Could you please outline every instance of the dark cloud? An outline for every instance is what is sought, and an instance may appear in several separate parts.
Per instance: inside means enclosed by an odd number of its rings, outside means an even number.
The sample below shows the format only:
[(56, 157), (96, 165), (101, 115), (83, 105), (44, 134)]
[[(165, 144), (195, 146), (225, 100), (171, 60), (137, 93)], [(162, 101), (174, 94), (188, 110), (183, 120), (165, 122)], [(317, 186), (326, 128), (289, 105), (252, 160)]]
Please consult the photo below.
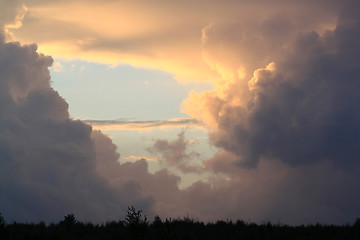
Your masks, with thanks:
[(221, 218), (242, 219), (260, 222), (266, 220), (290, 224), (305, 224), (318, 222), (343, 224), (353, 222), (359, 214), (360, 210), (356, 203), (360, 197), (358, 193), (359, 185), (358, 167), (355, 171), (342, 171), (329, 161), (324, 161), (295, 167), (289, 166), (277, 160), (271, 159), (261, 159), (256, 168), (240, 168), (236, 166), (236, 156), (232, 158), (224, 154), (213, 159), (207, 165), (209, 169), (214, 169), (215, 179), (207, 183), (198, 182), (183, 191), (182, 202), (191, 207), (192, 215), (202, 218), (212, 219)]
[[(254, 166), (261, 157), (278, 158), (289, 164), (299, 164), (312, 162), (324, 159), (329, 159), (342, 166), (350, 164), (356, 164), (359, 156), (360, 128), (358, 124), (360, 117), (358, 110), (360, 101), (358, 91), (360, 84), (360, 74), (359, 67), (360, 57), (358, 43), (359, 33), (359, 20), (350, 14), (340, 19), (335, 30), (327, 32), (321, 36), (315, 31), (300, 33), (293, 42), (281, 56), (276, 56), (272, 59), (274, 63), (265, 68), (256, 70), (253, 77), (249, 83), (248, 102), (242, 106), (237, 106), (225, 101), (221, 106), (221, 115), (217, 118), (218, 130), (213, 132), (210, 136), (214, 144), (238, 155), (241, 161)], [(236, 88), (241, 96), (241, 90), (234, 84), (229, 89), (227, 99), (236, 98)]]
[(151, 196), (148, 201), (153, 201), (155, 212), (164, 216), (182, 216), (184, 212), (182, 207), (178, 205), (179, 197), (181, 193), (178, 187), (181, 179), (177, 176), (168, 172), (166, 169), (161, 170), (155, 173), (150, 173), (148, 170), (148, 162), (144, 159), (139, 159), (138, 161), (121, 163), (117, 162), (119, 156), (115, 152), (116, 146), (112, 143), (110, 139), (105, 136), (99, 131), (93, 131), (93, 138), (97, 139), (95, 143), (98, 154), (97, 169), (100, 174), (114, 187), (118, 189), (124, 189), (129, 195), (134, 194), (132, 189), (138, 189), (148, 196)]
[[(96, 222), (123, 218), (127, 207), (133, 205), (151, 216), (155, 208), (159, 214), (180, 216), (184, 215), (183, 207), (178, 206), (178, 197), (181, 192), (178, 187), (181, 178), (170, 173), (166, 170), (162, 170), (153, 174), (149, 173), (146, 160), (141, 159), (133, 163), (118, 163), (119, 156), (114, 145), (111, 140), (99, 131), (93, 131), (91, 126), (79, 120), (73, 120), (69, 118), (68, 105), (50, 85), (50, 77), (48, 68), (53, 62), (52, 58), (38, 53), (36, 45), (22, 45), (12, 42), (8, 43), (0, 42), (0, 77), (1, 81), (0, 96), (0, 198), (1, 212), (7, 220), (26, 221), (57, 221), (68, 213), (74, 213), (77, 218)], [(169, 125), (197, 124), (197, 120), (187, 119), (146, 123), (152, 126)]]
[[(76, 121), (69, 118), (67, 103), (50, 86), (50, 77), (48, 68), (52, 63), (52, 58), (36, 53), (36, 45), (28, 45), (22, 46), (18, 43), (6, 43), (0, 42), (0, 77), (1, 83), (0, 97), (1, 101), (0, 108), (0, 197), (1, 212), (5, 217), (19, 221), (36, 221), (40, 220), (51, 221), (57, 221), (65, 214), (72, 212), (81, 219), (97, 221), (105, 221), (111, 219), (117, 219), (123, 216), (127, 206), (135, 204), (147, 211), (151, 211), (152, 200), (147, 197), (131, 182), (124, 182), (123, 186), (127, 184), (127, 189), (114, 189), (96, 170), (96, 161), (101, 151), (95, 148), (96, 140), (91, 137), (92, 130), (90, 126), (80, 121)], [(109, 161), (118, 161), (113, 156)], [(115, 155), (115, 149), (111, 149), (111, 154)]]
[[(360, 5), (354, 1), (347, 1), (341, 6), (337, 26), (323, 32), (319, 26), (299, 26), (293, 17), (284, 15), (275, 15), (254, 27), (254, 31), (249, 31), (240, 24), (236, 33), (236, 27), (210, 25), (205, 31), (205, 49), (214, 67), (223, 64), (225, 70), (234, 72), (243, 61), (249, 72), (257, 68), (248, 82), (233, 73), (231, 81), (226, 81), (214, 90), (199, 94), (192, 94), (184, 104), (189, 107), (191, 114), (211, 127), (210, 137), (211, 143), (223, 150), (204, 162), (205, 167), (214, 174), (214, 178), (207, 183), (197, 183), (184, 190), (184, 202), (192, 196), (194, 209), (198, 210), (197, 215), (211, 218), (212, 214), (224, 217), (233, 217), (249, 218), (259, 221), (266, 219), (296, 224), (313, 222), (342, 223), (353, 221), (360, 212), (357, 202), (360, 198), (359, 191), (359, 155), (360, 131), (359, 96), (360, 78), (359, 17), (357, 13)], [(247, 57), (257, 45), (262, 47), (248, 62)], [(211, 209), (211, 206), (218, 206), (217, 212)], [(243, 41), (250, 37), (254, 41)], [(284, 19), (289, 19), (290, 23), (285, 23)], [(241, 49), (238, 56), (236, 49)]]

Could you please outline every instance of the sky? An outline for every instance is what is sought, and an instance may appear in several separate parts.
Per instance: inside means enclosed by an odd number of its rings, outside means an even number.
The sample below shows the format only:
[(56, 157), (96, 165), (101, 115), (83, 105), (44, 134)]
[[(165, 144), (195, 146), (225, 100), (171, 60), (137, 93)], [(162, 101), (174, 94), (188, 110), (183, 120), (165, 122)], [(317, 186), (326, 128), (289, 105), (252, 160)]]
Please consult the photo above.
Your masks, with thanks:
[(360, 96), (360, 4), (356, 1), (287, 1), (283, 0), (261, 1), (232, 0), (224, 1), (182, 1), (56, 0), (0, 0), (0, 212), (7, 221), (35, 221), (56, 222), (71, 212), (80, 220), (97, 222), (124, 219), (128, 205), (143, 210), (149, 217), (174, 218), (188, 216), (204, 221), (215, 221), (219, 219), (239, 219), (258, 222), (269, 221), (295, 225), (313, 223), (338, 224), (353, 223), (360, 215), (360, 114), (359, 110)]

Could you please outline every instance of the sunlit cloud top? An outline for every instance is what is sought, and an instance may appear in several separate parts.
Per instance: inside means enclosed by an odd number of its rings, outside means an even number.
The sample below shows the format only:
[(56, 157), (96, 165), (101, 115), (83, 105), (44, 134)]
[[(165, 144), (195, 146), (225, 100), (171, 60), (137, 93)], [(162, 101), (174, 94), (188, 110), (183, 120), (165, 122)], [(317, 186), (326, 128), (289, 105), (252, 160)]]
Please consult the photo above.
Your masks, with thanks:
[[(333, 14), (338, 4), (327, 1), (325, 6), (321, 0), (315, 3), (308, 1), (299, 3), (286, 1), (258, 1), (254, 2), (244, 1), (189, 1), (176, 2), (159, 0), (155, 1), (77, 1), (25, 1), (26, 14), (19, 13), (23, 18), (21, 27), (10, 29), (13, 39), (28, 43), (36, 42), (39, 46), (39, 50), (58, 58), (79, 58), (91, 61), (114, 64), (127, 63), (137, 66), (160, 69), (173, 73), (178, 80), (197, 81), (208, 81), (212, 82), (221, 77), (215, 65), (225, 65), (214, 61), (214, 49), (208, 44), (204, 45), (202, 39), (202, 31), (210, 26), (233, 26), (243, 34), (243, 38), (250, 41), (263, 37), (257, 33), (248, 36), (247, 29), (257, 28), (268, 20), (278, 16), (290, 25), (294, 32), (300, 29), (320, 30), (333, 26), (336, 21)], [(242, 55), (241, 60), (233, 54), (231, 43), (233, 36), (224, 33), (220, 39), (225, 44), (220, 46), (229, 58), (224, 67), (228, 67), (229, 61), (238, 60), (242, 62), (232, 62), (237, 68), (246, 63), (251, 55), (245, 51), (241, 51)], [(291, 21), (287, 18), (291, 16)]]

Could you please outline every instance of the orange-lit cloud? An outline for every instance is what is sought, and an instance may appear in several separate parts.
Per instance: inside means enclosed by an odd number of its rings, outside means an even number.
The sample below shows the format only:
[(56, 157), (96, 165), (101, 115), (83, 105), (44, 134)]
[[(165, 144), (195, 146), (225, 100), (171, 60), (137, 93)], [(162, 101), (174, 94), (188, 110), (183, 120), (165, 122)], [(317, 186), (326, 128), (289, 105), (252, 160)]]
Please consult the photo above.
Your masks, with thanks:
[[(237, 25), (238, 29), (244, 28), (244, 31), (236, 32), (234, 26), (229, 25), (209, 26), (205, 31), (205, 47), (209, 47), (209, 60), (214, 64), (214, 68), (227, 80), (218, 83), (213, 90), (200, 93), (192, 92), (183, 103), (183, 111), (212, 129), (210, 136), (211, 143), (237, 156), (237, 163), (242, 166), (246, 165), (255, 167), (262, 157), (277, 158), (291, 165), (302, 164), (319, 161), (323, 159), (330, 159), (340, 166), (355, 164), (359, 152), (357, 147), (351, 143), (359, 140), (359, 134), (349, 134), (358, 128), (357, 123), (360, 116), (352, 110), (357, 108), (358, 98), (357, 94), (359, 74), (357, 66), (359, 59), (357, 43), (359, 22), (354, 9), (358, 9), (355, 4), (350, 4), (346, 10), (339, 12), (339, 18), (336, 27), (324, 32), (316, 28), (310, 30), (297, 25), (292, 17), (289, 24), (283, 17), (276, 16), (249, 30), (247, 26)], [(241, 57), (249, 55), (253, 54), (247, 63), (242, 65), (246, 70), (244, 74), (245, 79), (236, 75), (236, 63), (242, 63)], [(230, 53), (220, 48), (225, 41), (235, 51)], [(242, 48), (243, 43), (249, 48)], [(344, 86), (344, 78), (347, 82)]]
[[(244, 75), (246, 66), (257, 60), (256, 56), (267, 53), (261, 53), (267, 46), (259, 32), (248, 35), (249, 30), (260, 27), (267, 29), (270, 25), (262, 24), (270, 19), (278, 18), (290, 35), (294, 28), (319, 29), (334, 23), (333, 12), (338, 4), (328, 3), (324, 7), (321, 1), (317, 3), (299, 3), (283, 1), (263, 1), (252, 3), (245, 1), (196, 1), (171, 2), (162, 0), (148, 2), (140, 0), (134, 1), (77, 1), (25, 1), (27, 11), (20, 28), (11, 30), (14, 39), (27, 43), (36, 42), (39, 46), (39, 50), (58, 58), (79, 58), (91, 61), (113, 64), (124, 63), (142, 67), (161, 69), (173, 73), (178, 80), (215, 82), (222, 77), (232, 75), (228, 70), (240, 70)], [(206, 37), (212, 26), (226, 26), (227, 32), (232, 28), (238, 35), (234, 37), (224, 34), (217, 45), (207, 43)], [(214, 54), (224, 56), (223, 62), (213, 61)], [(291, 16), (294, 21), (288, 24), (285, 16)], [(280, 36), (269, 36), (277, 40), (281, 40)], [(254, 42), (250, 48), (245, 44)], [(268, 30), (268, 35), (274, 32)]]
[[(183, 189), (179, 188), (180, 177), (173, 174), (166, 168), (151, 174), (145, 159), (119, 164), (120, 156), (110, 138), (80, 121), (70, 120), (66, 102), (51, 88), (48, 68), (52, 62), (51, 58), (36, 53), (36, 46), (0, 42), (1, 96), (0, 178), (1, 206), (5, 206), (6, 216), (23, 220), (44, 218), (49, 221), (69, 210), (74, 210), (82, 217), (96, 220), (119, 219), (118, 213), (128, 205), (133, 204), (166, 217), (190, 216), (204, 220), (251, 218), (258, 222), (267, 219), (293, 224), (321, 222), (342, 224), (353, 220), (360, 214), (359, 145), (360, 139), (359, 88), (360, 36), (359, 3), (344, 0), (345, 10), (333, 14), (339, 2), (324, 1), (295, 3), (291, 1), (258, 1), (254, 3), (239, 1), (203, 1), (178, 3), (166, 1), (133, 1), (124, 3), (115, 1), (50, 1), (33, 0), (25, 3), (28, 9), (20, 27), (10, 37), (27, 42), (38, 41), (41, 50), (56, 57), (74, 57), (115, 64), (121, 62), (170, 71), (180, 79), (196, 81), (203, 80), (214, 82), (214, 90), (200, 93), (192, 92), (183, 105), (183, 110), (194, 118), (151, 122), (103, 121), (86, 121), (99, 129), (145, 129), (202, 124), (210, 129), (210, 142), (221, 150), (201, 166), (201, 171), (211, 172), (211, 177), (193, 184)], [(176, 141), (156, 140), (153, 149), (171, 166), (192, 172), (188, 160), (195, 155), (185, 152), (190, 144), (180, 133)], [(0, 17), (7, 24), (14, 22), (5, 17)], [(16, 10), (23, 6), (21, 2), (16, 2)], [(15, 10), (12, 16), (23, 16)]]

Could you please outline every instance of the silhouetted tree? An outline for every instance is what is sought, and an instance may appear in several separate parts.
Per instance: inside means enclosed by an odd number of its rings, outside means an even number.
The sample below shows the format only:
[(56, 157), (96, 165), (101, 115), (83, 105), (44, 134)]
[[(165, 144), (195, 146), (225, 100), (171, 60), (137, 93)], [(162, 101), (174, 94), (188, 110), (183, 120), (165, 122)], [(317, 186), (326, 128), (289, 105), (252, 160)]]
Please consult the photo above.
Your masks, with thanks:
[(146, 235), (148, 227), (148, 221), (146, 215), (143, 218), (142, 214), (142, 210), (137, 210), (132, 206), (128, 207), (128, 211), (124, 221), (126, 227), (125, 230), (125, 238), (130, 239), (147, 239)]
[(138, 211), (132, 206), (130, 207), (128, 207), (128, 211), (124, 221), (125, 223), (125, 225), (146, 225), (148, 224), (148, 220), (146, 216), (142, 217), (142, 210), (138, 210)]
[(360, 229), (360, 218), (357, 218), (353, 225), (353, 227), (358, 228)]
[(77, 221), (74, 215), (75, 214), (69, 214), (65, 216), (64, 215), (64, 220), (60, 221), (59, 225), (60, 225), (62, 233), (68, 233), (74, 231), (75, 227), (76, 227)]
[(0, 212), (0, 239), (4, 239), (5, 237), (4, 238), (5, 230), (5, 225), (6, 223), (4, 219), (1, 214)]
[(64, 220), (63, 220), (59, 223), (62, 224), (69, 226), (74, 225), (78, 222), (77, 221), (75, 217), (74, 214), (69, 214), (65, 216), (64, 215)]
[(332, 240), (344, 239), (349, 240), (359, 240), (360, 232), (360, 218), (355, 221), (353, 225), (347, 224), (342, 226), (317, 224), (311, 225), (290, 226), (281, 224), (273, 224), (269, 221), (266, 221), (261, 224), (246, 222), (240, 220), (233, 222), (229, 220), (204, 223), (189, 217), (174, 219), (165, 219), (163, 222), (160, 217), (156, 216), (152, 224), (148, 224), (146, 217), (142, 217), (142, 211), (138, 211), (133, 207), (129, 207), (127, 216), (125, 221), (115, 221), (94, 225), (90, 223), (84, 223), (77, 221), (73, 214), (66, 215), (63, 220), (56, 224), (46, 225), (43, 221), (37, 224), (33, 223), (18, 223), (14, 222), (10, 224), (5, 222), (0, 213), (0, 220), (2, 223), (2, 229), (0, 232), (0, 240), (33, 239), (39, 240), (56, 239), (60, 240), (64, 239), (68, 240), (77, 239), (97, 240), (102, 239), (110, 240), (114, 239), (157, 240), (196, 240), (210, 240), (214, 239), (233, 240), (241, 239), (282, 240), (294, 239), (295, 240), (317, 240), (321, 239)]
[(157, 215), (154, 217), (153, 224), (154, 225), (161, 225), (162, 223), (162, 222), (161, 218)]
[(0, 228), (4, 228), (6, 223), (2, 215), (1, 214), (0, 212)]

